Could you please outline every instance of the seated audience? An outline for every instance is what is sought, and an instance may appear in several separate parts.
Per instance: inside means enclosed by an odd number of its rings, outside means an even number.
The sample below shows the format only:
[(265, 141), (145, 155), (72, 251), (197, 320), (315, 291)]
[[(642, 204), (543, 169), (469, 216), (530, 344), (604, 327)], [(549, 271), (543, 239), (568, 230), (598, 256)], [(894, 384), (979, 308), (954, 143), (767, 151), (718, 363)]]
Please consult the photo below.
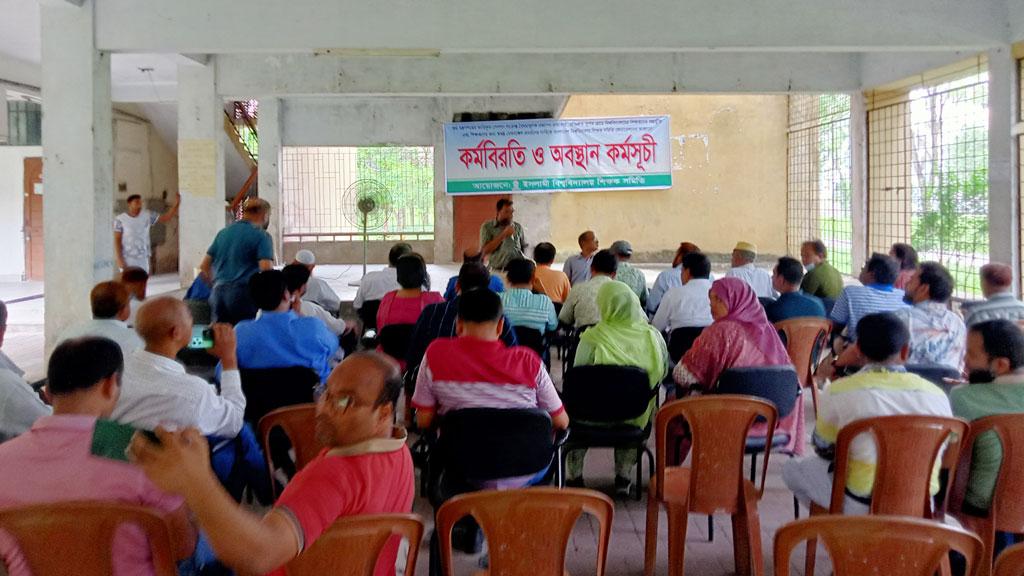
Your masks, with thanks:
[(859, 279), (863, 286), (848, 286), (843, 289), (832, 310), (830, 318), (834, 325), (833, 334), (839, 334), (845, 326), (848, 341), (854, 339), (857, 333), (857, 325), (860, 319), (868, 314), (892, 311), (905, 307), (904, 291), (893, 287), (898, 274), (898, 263), (892, 258), (880, 253), (874, 253), (861, 270)]
[[(0, 444), (27, 431), (37, 419), (50, 414), (52, 409), (43, 403), (39, 396), (24, 379), (24, 372), (0, 349)], [(4, 302), (0, 300), (0, 348), (2, 348), (7, 327), (8, 311)]]
[(321, 375), (321, 382), (325, 382), (331, 371), (331, 360), (339, 350), (339, 340), (319, 318), (301, 316), (296, 312), (302, 307), (302, 300), (288, 291), (283, 271), (269, 270), (254, 275), (250, 281), (252, 299), (261, 312), (256, 319), (240, 322), (235, 329), (238, 345), (238, 367), (245, 369), (280, 368), (301, 366), (310, 368)]
[(441, 293), (423, 290), (424, 285), (429, 285), (429, 278), (424, 260), (418, 253), (411, 253), (399, 258), (396, 267), (396, 273), (400, 288), (385, 295), (381, 302), (377, 317), (377, 323), (378, 331), (389, 325), (400, 324), (415, 324), (424, 308), (430, 305), (444, 302)]
[[(965, 366), (971, 385), (954, 388), (950, 394), (953, 415), (972, 421), (989, 416), (1012, 413), (1024, 413), (1024, 338), (1019, 327), (1011, 321), (1000, 319), (973, 324), (968, 331)], [(970, 465), (969, 477), (964, 496), (964, 511), (971, 515), (985, 517), (990, 506), (1002, 459), (1002, 447), (998, 436), (990, 432), (979, 437), (975, 443)]]
[(755, 244), (741, 241), (737, 243), (732, 252), (730, 270), (726, 273), (726, 277), (733, 277), (740, 278), (750, 286), (758, 298), (773, 298), (777, 295), (773, 291), (771, 276), (766, 270), (756, 267), (754, 263), (757, 257), (757, 248)]
[[(909, 354), (910, 335), (904, 323), (892, 312), (865, 315), (857, 324), (856, 349), (867, 365), (855, 374), (835, 381), (819, 395), (817, 421), (813, 438), (817, 454), (801, 459), (783, 462), (783, 478), (787, 486), (801, 502), (807, 505), (812, 502), (827, 509), (830, 505), (835, 444), (839, 431), (849, 423), (866, 418), (894, 415), (916, 415), (951, 416), (949, 400), (940, 388), (919, 376), (907, 372), (904, 365)], [(864, 435), (855, 439), (850, 448), (845, 512), (849, 514), (866, 514), (873, 485), (877, 453), (873, 439)], [(933, 494), (939, 489), (937, 466), (930, 485)]]
[(382, 270), (368, 273), (362, 278), (353, 302), (353, 308), (358, 311), (366, 301), (379, 301), (389, 292), (399, 289), (397, 278), (396, 266), (399, 258), (412, 252), (412, 247), (407, 243), (401, 242), (396, 244), (390, 249), (388, 257), (389, 266)]
[(310, 276), (305, 291), (302, 296), (303, 300), (314, 303), (333, 315), (337, 315), (340, 309), (341, 301), (337, 294), (326, 281), (312, 274), (316, 265), (316, 257), (312, 251), (304, 249), (296, 253), (293, 264), (301, 265), (308, 269)]
[[(410, 370), (418, 367), (430, 343), (439, 338), (450, 338), (456, 336), (459, 302), (462, 295), (478, 289), (486, 289), (491, 275), (487, 268), (480, 263), (462, 264), (457, 280), (455, 296), (441, 303), (428, 305), (419, 316), (413, 334), (406, 365)], [(514, 346), (518, 344), (514, 330), (508, 319), (504, 318), (501, 339), (507, 346)]]
[(294, 302), (298, 307), (297, 313), (301, 316), (319, 319), (333, 334), (340, 336), (350, 329), (344, 320), (337, 318), (315, 301), (304, 298), (311, 285), (313, 278), (308, 267), (302, 264), (291, 264), (284, 267), (281, 271), (284, 277), (287, 292), (291, 294)]
[(533, 283), (535, 268), (533, 262), (525, 259), (513, 259), (507, 264), (505, 269), (510, 289), (500, 295), (503, 308), (507, 317), (515, 327), (523, 327), (536, 330), (542, 334), (556, 330), (558, 325), (558, 318), (552, 302), (546, 295), (533, 293), (531, 289)]
[(682, 272), (682, 259), (688, 254), (701, 251), (694, 243), (686, 242), (682, 242), (677, 249), (672, 264), (672, 268), (660, 272), (653, 286), (650, 291), (647, 302), (645, 307), (647, 312), (652, 316), (656, 313), (662, 299), (670, 288), (682, 286), (681, 278)]
[[(477, 248), (469, 248), (464, 251), (463, 256), (463, 264), (472, 263), (476, 263), (483, 264), (483, 255)], [(455, 297), (457, 293), (456, 286), (458, 279), (458, 274), (449, 278), (444, 295), (444, 300), (450, 300)], [(496, 275), (491, 274), (488, 280), (487, 288), (497, 293), (503, 292), (505, 287), (500, 277)]]
[(894, 243), (890, 249), (889, 256), (895, 259), (899, 265), (899, 272), (893, 286), (898, 289), (905, 289), (917, 268), (919, 260), (917, 252), (911, 245), (904, 243)]
[(895, 311), (908, 327), (910, 334), (910, 354), (906, 363), (913, 364), (942, 365), (958, 370), (962, 367), (966, 341), (966, 330), (963, 320), (949, 308), (954, 286), (954, 280), (947, 270), (938, 262), (926, 262), (921, 264), (906, 286), (906, 299), (912, 303), (911, 307)]
[[(665, 342), (660, 333), (650, 326), (635, 294), (621, 282), (607, 282), (598, 291), (598, 305), (601, 311), (601, 322), (582, 334), (574, 360), (574, 366), (597, 365), (633, 366), (644, 369), (647, 373), (652, 390), (659, 386), (668, 371), (668, 353)], [(627, 496), (632, 486), (632, 470), (636, 465), (636, 451), (632, 449), (616, 449), (614, 454), (615, 466), (615, 488), (617, 493)], [(568, 455), (566, 476), (568, 484), (583, 487), (582, 473), (586, 450), (575, 450)], [(651, 399), (648, 409), (642, 416), (620, 424), (642, 428), (646, 427), (655, 408), (657, 399), (655, 394)], [(608, 402), (614, 402), (615, 398), (608, 398)]]
[(825, 307), (818, 298), (803, 293), (800, 287), (804, 276), (803, 266), (800, 261), (789, 257), (782, 257), (778, 261), (773, 273), (772, 280), (773, 288), (781, 295), (774, 301), (764, 306), (768, 320), (773, 323), (791, 318), (802, 317), (825, 317)]
[(807, 270), (801, 283), (800, 288), (805, 294), (819, 298), (834, 300), (838, 298), (844, 286), (841, 273), (827, 261), (827, 248), (821, 240), (817, 239), (802, 243), (800, 253), (802, 263)]
[[(123, 362), (120, 348), (112, 340), (92, 336), (64, 341), (55, 348), (49, 360), (47, 390), (54, 407), (53, 414), (42, 417), (24, 434), (0, 445), (0, 508), (77, 501), (85, 501), (142, 506), (163, 515), (169, 524), (173, 554), (179, 559), (188, 557), (194, 548), (196, 535), (181, 497), (164, 492), (148, 480), (142, 470), (129, 463), (91, 454), (94, 430), (99, 422), (109, 418), (118, 400)], [(117, 576), (150, 575), (155, 573), (148, 542), (141, 530), (135, 527), (125, 527), (119, 531), (113, 545), (111, 573)], [(0, 564), (13, 576), (31, 574), (26, 560), (9, 538), (0, 540)], [(76, 574), (76, 567), (68, 564), (66, 574)], [(205, 465), (209, 466), (209, 452), (204, 452)]]
[(617, 240), (611, 245), (610, 250), (618, 259), (619, 263), (615, 279), (624, 283), (631, 288), (638, 297), (642, 306), (646, 306), (647, 298), (649, 293), (643, 272), (629, 264), (633, 251), (629, 242), (624, 240)]
[(133, 327), (138, 310), (146, 300), (149, 275), (144, 269), (137, 267), (129, 267), (122, 270), (120, 282), (126, 287), (130, 298), (129, 301), (130, 312), (127, 321), (127, 326)]
[(712, 284), (710, 279), (711, 263), (707, 256), (699, 252), (694, 252), (683, 256), (681, 263), (681, 284), (669, 289), (662, 300), (652, 320), (652, 324), (658, 331), (670, 333), (677, 328), (690, 327), (702, 327), (710, 325), (713, 321), (710, 306), (709, 294)]
[(588, 230), (582, 233), (578, 238), (578, 243), (582, 252), (568, 257), (563, 266), (563, 271), (568, 277), (572, 286), (588, 281), (591, 277), (592, 260), (599, 248), (599, 241), (596, 235), (593, 231)]
[(550, 268), (556, 256), (556, 250), (554, 245), (548, 242), (543, 242), (534, 247), (534, 258), (536, 266), (532, 288), (535, 292), (547, 295), (553, 303), (562, 304), (568, 296), (571, 286), (568, 276), (564, 272)]
[[(361, 515), (411, 513), (415, 487), (414, 472), (404, 429), (394, 426), (395, 404), (403, 386), (396, 364), (376, 353), (360, 352), (346, 358), (331, 374), (325, 394), (317, 401), (316, 436), (324, 450), (291, 480), (271, 510), (261, 517), (234, 502), (210, 470), (207, 443), (194, 428), (177, 432), (156, 429), (161, 444), (156, 444), (137, 434), (130, 449), (133, 459), (154, 483), (167, 491), (182, 495), (219, 560), (239, 573), (284, 575), (284, 565), (310, 547), (338, 518)], [(377, 576), (393, 576), (400, 540), (393, 537), (382, 551), (373, 573)]]
[(980, 278), (981, 289), (985, 300), (964, 307), (965, 321), (968, 326), (978, 323), (996, 319), (1004, 319), (1016, 322), (1024, 321), (1024, 303), (1017, 299), (1013, 292), (1013, 275), (1012, 268), (1006, 264), (996, 263), (990, 263), (981, 267)]
[(591, 266), (590, 279), (574, 285), (559, 314), (559, 322), (577, 328), (581, 328), (597, 324), (600, 320), (600, 314), (597, 302), (597, 292), (603, 284), (615, 280), (619, 265), (619, 261), (610, 250), (599, 250), (591, 259)]
[(143, 342), (136, 332), (127, 326), (126, 322), (130, 314), (129, 293), (121, 282), (108, 281), (97, 284), (90, 292), (90, 301), (93, 319), (71, 327), (61, 334), (57, 342), (84, 336), (96, 336), (108, 338), (117, 343), (126, 357), (137, 349), (143, 348)]

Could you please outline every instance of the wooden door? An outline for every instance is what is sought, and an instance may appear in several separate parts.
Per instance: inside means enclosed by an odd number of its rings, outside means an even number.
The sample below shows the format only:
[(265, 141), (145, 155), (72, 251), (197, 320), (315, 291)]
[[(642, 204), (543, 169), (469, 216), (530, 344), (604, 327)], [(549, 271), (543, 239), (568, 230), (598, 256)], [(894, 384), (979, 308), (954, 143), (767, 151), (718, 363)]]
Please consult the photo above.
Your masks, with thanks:
[(453, 200), (454, 229), (453, 234), (454, 243), (453, 250), (453, 261), (461, 262), (464, 251), (468, 248), (479, 248), (479, 234), (481, 225), (488, 220), (494, 219), (496, 212), (496, 202), (502, 198), (511, 198), (507, 195), (474, 195), (470, 196), (456, 196)]
[(43, 181), (42, 176), (43, 166), (42, 157), (29, 157), (24, 159), (24, 192), (23, 227), (25, 255), (25, 279), (42, 281), (44, 274), (43, 213)]

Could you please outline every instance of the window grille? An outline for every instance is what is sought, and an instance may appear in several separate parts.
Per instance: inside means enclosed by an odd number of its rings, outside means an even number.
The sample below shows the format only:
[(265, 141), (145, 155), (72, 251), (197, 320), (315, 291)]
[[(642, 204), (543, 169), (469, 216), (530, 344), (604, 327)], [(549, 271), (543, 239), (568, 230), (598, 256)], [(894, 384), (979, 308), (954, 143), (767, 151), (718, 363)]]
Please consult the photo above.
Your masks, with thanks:
[[(8, 125), (9, 131), (8, 144), (12, 146), (41, 146), (41, 104), (37, 102), (17, 100), (7, 101)], [(3, 91), (0, 89), (0, 97), (3, 97)]]
[(822, 240), (828, 248), (830, 262), (840, 271), (849, 274), (853, 273), (852, 258), (853, 239), (851, 213), (851, 185), (850, 96), (841, 94), (793, 95), (789, 100), (787, 227), (788, 248), (791, 254), (798, 254), (803, 241), (817, 238)]
[(370, 240), (390, 241), (407, 240), (434, 240), (434, 164), (432, 147), (287, 147), (282, 148), (282, 237), (285, 242), (312, 242), (361, 241), (363, 232), (359, 213), (352, 192), (360, 186), (353, 186), (358, 181), (374, 181), (374, 190), (385, 189), (391, 198), (384, 225), (368, 230)]

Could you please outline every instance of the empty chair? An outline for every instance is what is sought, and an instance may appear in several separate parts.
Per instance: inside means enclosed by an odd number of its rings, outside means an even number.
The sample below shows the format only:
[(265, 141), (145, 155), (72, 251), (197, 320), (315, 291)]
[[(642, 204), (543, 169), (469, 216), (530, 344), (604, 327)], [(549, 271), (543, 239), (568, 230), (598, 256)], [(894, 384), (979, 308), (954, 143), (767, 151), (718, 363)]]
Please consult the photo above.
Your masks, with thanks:
[[(769, 445), (777, 419), (775, 407), (769, 402), (748, 396), (728, 395), (715, 395), (679, 400), (666, 404), (658, 411), (655, 422), (656, 444), (656, 473), (648, 493), (644, 575), (650, 576), (654, 573), (658, 535), (659, 509), (663, 504), (668, 514), (669, 574), (681, 576), (684, 572), (685, 543), (689, 511), (705, 514), (727, 513), (732, 516), (736, 573), (762, 575), (764, 571), (757, 503), (763, 490), (769, 457), (766, 453), (760, 490), (743, 477), (743, 460), (747, 434), (756, 419), (763, 418), (767, 424), (767, 435)], [(691, 467), (666, 466), (668, 428), (671, 421), (680, 417), (684, 418), (692, 432)]]
[(381, 300), (365, 300), (357, 311), (357, 315), (362, 324), (364, 333), (370, 330), (376, 331), (377, 327), (377, 314), (381, 304)]
[(603, 576), (605, 567), (614, 511), (613, 503), (607, 496), (590, 490), (572, 489), (531, 488), (516, 490), (479, 492), (457, 496), (445, 503), (437, 512), (436, 525), (440, 538), (441, 562), (444, 576), (453, 576), (451, 536), (453, 525), (464, 517), (471, 516), (480, 526), (489, 544), (489, 572), (505, 576), (563, 576), (565, 572), (565, 553), (569, 538), (580, 516), (585, 512), (594, 517), (598, 524), (597, 554), (595, 576)]
[(378, 336), (378, 342), (382, 351), (390, 356), (404, 366), (405, 361), (415, 328), (415, 324), (390, 324), (381, 329)]
[(692, 346), (694, 342), (700, 335), (703, 331), (705, 327), (680, 327), (671, 331), (667, 344), (668, 348), (669, 356), (673, 364), (678, 363), (679, 361)]
[(795, 521), (782, 527), (776, 532), (774, 546), (775, 576), (790, 576), (790, 553), (800, 542), (821, 539), (831, 558), (834, 576), (859, 576), (871, 574), (890, 574), (904, 576), (932, 576), (938, 572), (951, 550), (966, 557), (968, 576), (975, 574), (981, 558), (981, 543), (978, 537), (964, 530), (921, 519), (890, 516), (824, 516)]
[(1024, 576), (1024, 544), (1018, 544), (1008, 548), (1000, 555), (995, 564), (994, 572), (994, 576)]
[(818, 390), (813, 375), (821, 355), (828, 345), (831, 328), (831, 322), (825, 318), (808, 317), (804, 318), (793, 318), (774, 323), (775, 327), (781, 332), (788, 353), (793, 364), (796, 368), (801, 388), (811, 388), (813, 405), (817, 414), (818, 406)]
[(279, 408), (300, 404), (310, 403), (314, 401), (314, 388), (320, 384), (320, 377), (315, 371), (307, 367), (297, 366), (282, 368), (250, 369), (240, 369), (242, 390), (246, 398), (245, 421), (256, 424), (268, 413)]
[(300, 470), (316, 457), (322, 449), (316, 438), (315, 425), (316, 404), (309, 403), (274, 410), (259, 421), (259, 434), (267, 461), (269, 471), (272, 477), (276, 465), (290, 470), (290, 464), (282, 461), (281, 450), (272, 448), (271, 433), (276, 429), (280, 429), (288, 439), (295, 453), (294, 471)]
[(424, 528), (423, 520), (418, 516), (411, 514), (383, 514), (374, 515), (343, 517), (337, 520), (315, 540), (311, 546), (286, 565), (287, 576), (319, 576), (329, 574), (333, 576), (372, 576), (385, 546), (391, 546), (397, 551), (399, 538), (408, 539), (408, 545), (404, 575), (414, 576), (417, 555)]
[(27, 567), (34, 576), (44, 576), (73, 573), (77, 576), (108, 576), (113, 573), (112, 545), (115, 533), (126, 524), (136, 526), (142, 530), (148, 542), (153, 566), (157, 576), (175, 576), (177, 572), (172, 553), (169, 524), (159, 515), (143, 507), (123, 504), (92, 502), (70, 502), (19, 507), (0, 511), (0, 529), (13, 537), (23, 555)]

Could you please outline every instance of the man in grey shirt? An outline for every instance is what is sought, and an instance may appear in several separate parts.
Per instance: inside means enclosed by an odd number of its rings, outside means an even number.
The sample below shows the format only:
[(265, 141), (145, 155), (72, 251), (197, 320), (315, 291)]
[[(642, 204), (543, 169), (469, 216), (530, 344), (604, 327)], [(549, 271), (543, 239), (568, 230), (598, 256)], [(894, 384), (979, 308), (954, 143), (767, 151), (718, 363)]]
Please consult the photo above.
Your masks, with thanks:
[(565, 262), (563, 268), (563, 272), (569, 277), (570, 283), (573, 286), (586, 281), (590, 279), (591, 275), (590, 271), (593, 257), (599, 248), (599, 242), (594, 231), (588, 230), (578, 236), (578, 242), (581, 250), (580, 254), (570, 256)]
[(514, 212), (513, 201), (505, 198), (496, 201), (497, 214), (495, 219), (484, 222), (480, 229), (480, 242), (481, 252), (488, 257), (488, 265), (493, 270), (503, 270), (508, 263), (514, 259), (525, 258), (526, 241), (523, 227), (513, 220)]
[[(0, 443), (15, 437), (28, 430), (39, 417), (51, 414), (51, 409), (43, 403), (37, 394), (24, 379), (24, 372), (16, 366), (12, 360), (0, 350)], [(0, 300), (0, 347), (2, 347), (7, 325), (8, 312), (5, 304)]]

